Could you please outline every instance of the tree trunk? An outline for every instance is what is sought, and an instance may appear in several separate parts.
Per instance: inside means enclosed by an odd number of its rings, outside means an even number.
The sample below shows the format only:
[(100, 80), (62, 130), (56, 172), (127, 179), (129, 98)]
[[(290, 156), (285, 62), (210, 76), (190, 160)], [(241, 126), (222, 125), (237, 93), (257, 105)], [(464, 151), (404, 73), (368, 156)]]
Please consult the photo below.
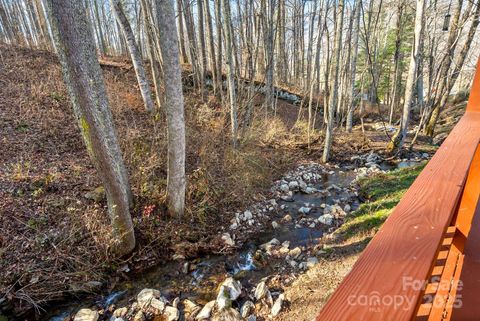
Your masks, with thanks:
[(334, 117), (335, 109), (337, 105), (338, 85), (338, 79), (340, 55), (342, 40), (343, 19), (344, 11), (344, 0), (339, 0), (338, 5), (336, 12), (336, 21), (335, 40), (333, 53), (334, 59), (331, 70), (332, 78), (332, 88), (331, 92), (329, 96), (328, 111), (327, 125), (325, 138), (324, 149), (322, 159), (323, 162), (328, 162), (330, 156), (330, 152), (333, 139), (333, 135)]
[(198, 31), (200, 46), (200, 58), (201, 56), (200, 65), (200, 91), (202, 99), (204, 99), (205, 89), (205, 84), (207, 65), (207, 60), (206, 47), (204, 25), (204, 15), (203, 0), (197, 0), (198, 20)]
[(154, 111), (154, 104), (151, 96), (151, 92), (150, 85), (146, 76), (145, 70), (143, 64), (142, 58), (138, 49), (133, 32), (121, 6), (120, 0), (109, 0), (115, 12), (119, 25), (120, 25), (126, 40), (132, 61), (136, 74), (141, 93), (146, 110), (150, 112)]
[(351, 78), (350, 87), (350, 100), (348, 104), (347, 118), (346, 123), (346, 131), (351, 133), (353, 125), (353, 115), (355, 108), (355, 99), (356, 101), (355, 92), (356, 73), (357, 65), (358, 50), (359, 44), (360, 24), (361, 4), (361, 0), (356, 0), (355, 17), (355, 32), (353, 36), (353, 52), (351, 64), (351, 73), (350, 80)]
[(416, 84), (416, 79), (420, 56), (423, 50), (422, 46), (422, 42), (424, 22), (424, 12), (426, 0), (417, 0), (416, 5), (415, 26), (413, 47), (411, 53), (409, 69), (406, 84), (402, 120), (399, 128), (392, 139), (387, 148), (390, 152), (402, 148), (407, 134), (410, 117), (410, 114), (414, 97)]
[(237, 129), (238, 125), (237, 114), (236, 88), (235, 87), (234, 71), (233, 48), (233, 43), (231, 19), (229, 0), (222, 0), (223, 20), (223, 30), (225, 38), (225, 44), (227, 72), (227, 76), (228, 88), (230, 104), (230, 111), (231, 131), (233, 147), (236, 148), (238, 144), (237, 139)]
[(167, 117), (168, 147), (168, 165), (167, 188), (167, 204), (169, 213), (180, 217), (184, 215), (186, 182), (185, 171), (185, 135), (184, 102), (182, 87), (181, 68), (179, 60), (179, 51), (177, 33), (175, 21), (174, 0), (156, 0), (156, 8), (158, 27), (160, 35), (160, 46), (162, 51), (164, 76), (165, 82), (165, 105)]
[(135, 240), (133, 226), (129, 210), (131, 195), (126, 171), (123, 161), (114, 126), (100, 67), (97, 60), (91, 26), (87, 22), (83, 3), (75, 0), (47, 0), (46, 2), (51, 21), (51, 25), (66, 84), (72, 101), (74, 111), (85, 143), (89, 154), (106, 190), (109, 213), (115, 239), (114, 250), (119, 255), (129, 254), (135, 246)]
[(402, 57), (401, 48), (402, 44), (403, 24), (402, 20), (404, 8), (404, 2), (400, 1), (398, 5), (396, 28), (395, 50), (394, 53), (394, 77), (393, 84), (391, 92), (391, 97), (389, 120), (389, 124), (392, 125), (394, 113), (400, 103), (401, 91), (402, 76), (403, 72), (402, 63)]

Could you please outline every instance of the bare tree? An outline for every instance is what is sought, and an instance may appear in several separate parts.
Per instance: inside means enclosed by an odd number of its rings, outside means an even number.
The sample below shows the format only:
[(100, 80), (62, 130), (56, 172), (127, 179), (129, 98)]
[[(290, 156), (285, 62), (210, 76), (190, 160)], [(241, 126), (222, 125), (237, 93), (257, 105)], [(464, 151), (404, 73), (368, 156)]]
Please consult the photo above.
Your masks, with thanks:
[(150, 85), (146, 76), (145, 70), (143, 64), (142, 58), (137, 46), (133, 32), (126, 16), (123, 10), (121, 5), (120, 0), (109, 0), (114, 10), (119, 24), (127, 42), (128, 47), (134, 68), (136, 73), (137, 79), (146, 110), (150, 112), (154, 110), (154, 104), (151, 96), (151, 92)]
[(185, 166), (185, 135), (184, 102), (182, 87), (181, 68), (179, 60), (179, 50), (176, 25), (175, 21), (174, 0), (155, 0), (158, 25), (160, 36), (160, 44), (163, 60), (163, 68), (165, 83), (165, 105), (167, 117), (168, 137), (168, 166), (167, 189), (167, 200), (168, 210), (171, 215), (183, 216), (185, 208), (185, 191), (186, 187)]
[(327, 126), (326, 130), (324, 148), (322, 158), (322, 162), (327, 162), (330, 157), (330, 151), (333, 139), (333, 131), (335, 111), (337, 105), (338, 93), (338, 81), (340, 54), (342, 41), (344, 8), (344, 0), (339, 0), (336, 10), (336, 20), (335, 39), (333, 52), (334, 60), (332, 64), (331, 72), (332, 76), (332, 91), (329, 96), (328, 109)]
[(425, 21), (424, 12), (426, 0), (417, 0), (416, 5), (415, 26), (413, 47), (411, 53), (410, 62), (406, 84), (403, 111), (400, 127), (395, 134), (388, 146), (388, 151), (393, 151), (402, 147), (404, 143), (407, 134), (410, 117), (416, 86), (416, 79), (420, 56), (423, 49), (421, 45), (422, 44), (423, 30)]
[(234, 67), (233, 49), (234, 45), (233, 42), (231, 18), (231, 14), (230, 9), (229, 0), (220, 0), (222, 4), (223, 18), (223, 30), (225, 37), (226, 65), (227, 63), (227, 75), (228, 89), (230, 104), (230, 114), (231, 128), (232, 142), (235, 149), (238, 143), (237, 138), (238, 121), (237, 116), (236, 86), (235, 85), (234, 73), (235, 65)]
[(82, 2), (74, 0), (47, 0), (46, 2), (51, 22), (52, 30), (68, 91), (72, 101), (73, 109), (89, 154), (102, 181), (106, 191), (110, 218), (116, 243), (112, 246), (118, 255), (123, 255), (132, 251), (135, 246), (135, 240), (133, 226), (129, 210), (131, 195), (128, 179), (114, 127), (100, 67), (97, 60), (91, 27), (88, 23)]

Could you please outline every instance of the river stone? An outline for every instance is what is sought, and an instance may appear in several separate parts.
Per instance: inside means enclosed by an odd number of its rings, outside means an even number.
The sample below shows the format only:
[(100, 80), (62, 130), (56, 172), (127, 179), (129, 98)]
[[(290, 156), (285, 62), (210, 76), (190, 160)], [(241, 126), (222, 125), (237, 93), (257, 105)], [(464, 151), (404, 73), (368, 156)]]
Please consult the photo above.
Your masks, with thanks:
[(275, 229), (279, 228), (279, 224), (275, 221), (272, 221), (272, 224), (271, 222), (273, 229)]
[(244, 213), (243, 217), (244, 221), (247, 221), (252, 219), (253, 217), (252, 212), (248, 210), (247, 209)]
[(142, 310), (138, 311), (135, 315), (133, 319), (133, 321), (145, 321), (145, 317), (142, 311), (140, 311)]
[(300, 247), (297, 247), (289, 251), (289, 256), (291, 256), (293, 258), (298, 258), (302, 253), (302, 251)]
[(232, 308), (228, 308), (228, 309), (218, 311), (214, 316), (213, 315), (212, 321), (243, 321), (243, 319), (238, 311)]
[(300, 184), (296, 181), (291, 181), (290, 183), (289, 181), (288, 187), (289, 185), (289, 189), (293, 191), (298, 189), (299, 185)]
[(247, 321), (257, 321), (257, 319), (255, 315), (250, 315), (247, 319)]
[(213, 308), (215, 305), (215, 301), (211, 301), (206, 304), (195, 318), (195, 320), (202, 320), (209, 319)]
[(298, 211), (299, 213), (304, 214), (308, 214), (311, 210), (311, 208), (307, 207), (303, 207), (303, 206), (299, 208)]
[(240, 310), (241, 315), (243, 318), (247, 318), (253, 311), (255, 308), (255, 306), (253, 302), (249, 300), (247, 300), (242, 306)]
[(280, 185), (280, 190), (283, 192), (288, 192), (289, 190), (289, 185), (287, 184), (284, 184)]
[(188, 313), (191, 313), (200, 308), (199, 307), (195, 302), (194, 302), (188, 299), (186, 299), (182, 301), (184, 307), (184, 311)]
[(123, 317), (127, 314), (128, 310), (128, 308), (127, 307), (117, 308), (113, 313), (113, 316), (119, 318)]
[(157, 310), (158, 314), (162, 313), (164, 311), (166, 304), (163, 300), (154, 298), (153, 297), (150, 301), (149, 306)]
[(344, 207), (344, 211), (347, 213), (351, 211), (351, 206), (348, 204), (347, 203)]
[(325, 214), (321, 216), (318, 219), (319, 222), (326, 225), (332, 225), (333, 223), (333, 215), (329, 214)]
[(309, 268), (313, 267), (314, 266), (318, 263), (318, 259), (315, 257), (309, 257), (306, 262), (306, 266)]
[(230, 277), (225, 280), (221, 285), (216, 301), (217, 305), (220, 310), (231, 307), (231, 302), (236, 300), (240, 296), (242, 288), (241, 284), (237, 281)]
[(151, 300), (155, 298), (159, 298), (161, 294), (159, 290), (154, 289), (144, 288), (137, 296), (137, 300), (141, 308), (147, 308), (150, 304)]
[(175, 307), (171, 306), (167, 306), (165, 309), (164, 315), (167, 319), (167, 321), (176, 321), (179, 319), (180, 315), (179, 310)]
[(81, 309), (75, 314), (74, 321), (97, 321), (99, 317), (99, 313), (96, 311), (88, 309)]
[(257, 286), (255, 290), (255, 298), (257, 301), (262, 299), (266, 297), (268, 292), (269, 292), (268, 288), (266, 285), (265, 281), (261, 281)]
[(281, 311), (283, 304), (284, 300), (284, 296), (282, 293), (277, 299), (273, 305), (271, 312), (271, 315), (274, 317), (278, 315)]

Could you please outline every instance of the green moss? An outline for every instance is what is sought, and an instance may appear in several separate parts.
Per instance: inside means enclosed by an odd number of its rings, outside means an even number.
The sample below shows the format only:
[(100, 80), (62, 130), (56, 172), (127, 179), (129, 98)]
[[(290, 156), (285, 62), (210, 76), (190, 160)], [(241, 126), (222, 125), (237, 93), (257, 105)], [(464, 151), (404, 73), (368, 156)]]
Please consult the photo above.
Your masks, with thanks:
[(386, 174), (379, 174), (369, 178), (360, 181), (360, 195), (367, 200), (355, 211), (348, 217), (346, 222), (335, 233), (346, 239), (362, 234), (374, 232), (379, 229), (401, 199), (404, 194), (425, 166), (423, 163), (422, 165), (396, 170)]
[(80, 119), (80, 124), (82, 133), (87, 149), (91, 156), (92, 154), (93, 156), (93, 151), (90, 134), (89, 127), (89, 125), (85, 117), (83, 115)]

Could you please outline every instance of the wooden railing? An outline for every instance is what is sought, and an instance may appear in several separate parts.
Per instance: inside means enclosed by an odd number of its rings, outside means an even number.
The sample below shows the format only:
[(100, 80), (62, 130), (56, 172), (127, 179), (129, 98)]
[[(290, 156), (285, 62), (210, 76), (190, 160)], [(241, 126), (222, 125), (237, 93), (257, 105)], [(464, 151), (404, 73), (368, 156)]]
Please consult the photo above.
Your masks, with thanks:
[(351, 270), (318, 315), (317, 321), (386, 321), (435, 320), (480, 321), (480, 315), (480, 151), (478, 147), (480, 139), (480, 66), (479, 62), (465, 114), (409, 189), (379, 231), (366, 248)]

